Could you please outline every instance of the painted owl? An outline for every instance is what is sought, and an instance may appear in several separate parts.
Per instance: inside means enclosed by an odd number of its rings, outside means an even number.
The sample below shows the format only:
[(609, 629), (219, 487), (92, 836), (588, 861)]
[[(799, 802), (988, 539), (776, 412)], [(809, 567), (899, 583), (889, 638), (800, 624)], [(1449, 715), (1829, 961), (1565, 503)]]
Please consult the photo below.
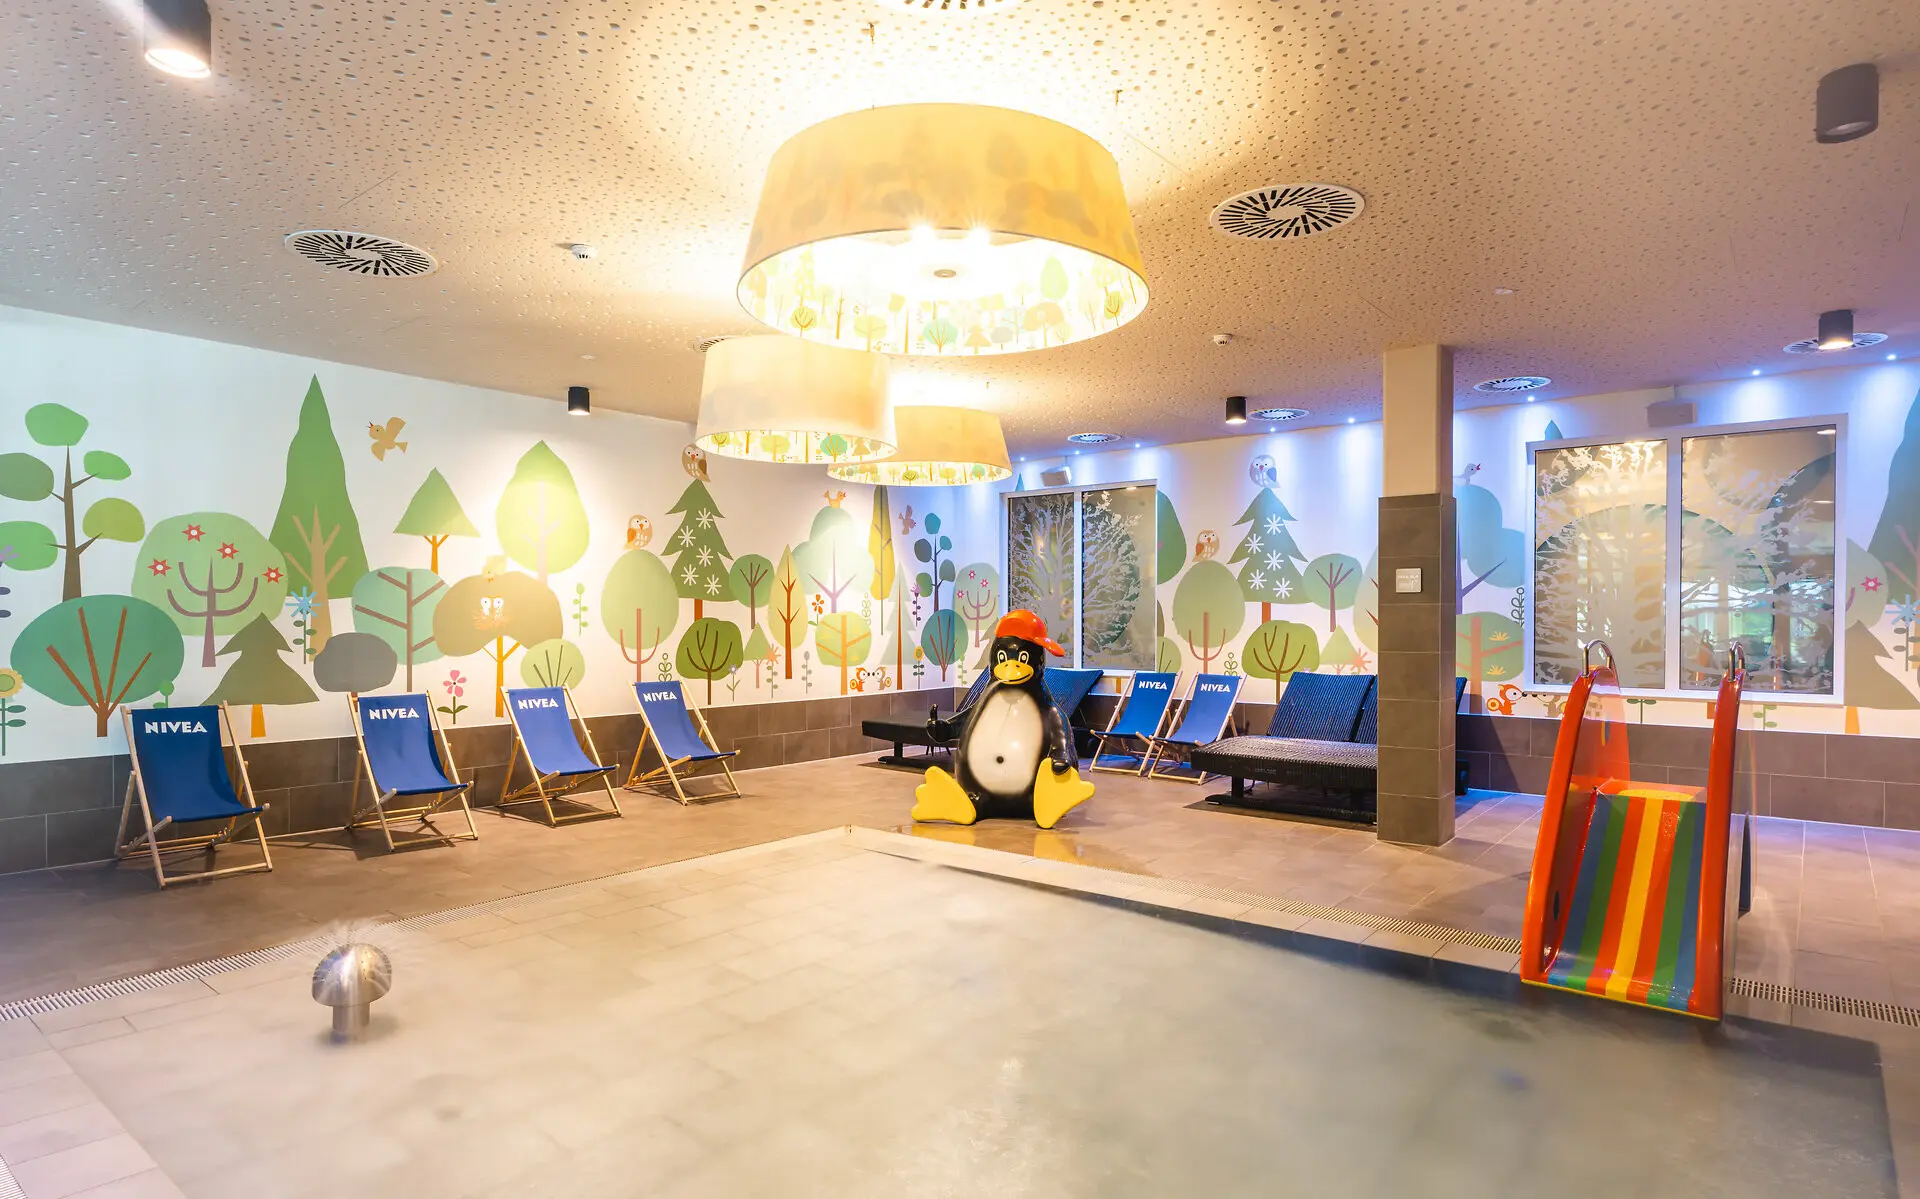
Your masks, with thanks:
[(1249, 476), (1254, 485), (1260, 487), (1273, 487), (1277, 482), (1277, 464), (1272, 456), (1263, 454), (1255, 457), (1249, 465)]
[(505, 623), (507, 619), (504, 609), (506, 601), (504, 596), (481, 596), (479, 603), (479, 613), (476, 619), (476, 627), (481, 628), (497, 627)]
[(1219, 538), (1216, 532), (1209, 530), (1202, 530), (1196, 537), (1192, 562), (1196, 563), (1213, 558), (1219, 549)]
[(707, 454), (696, 446), (689, 444), (682, 451), (682, 467), (689, 476), (703, 482), (709, 481)]
[(625, 546), (626, 550), (643, 549), (649, 545), (653, 534), (651, 523), (647, 517), (633, 514), (628, 521)]

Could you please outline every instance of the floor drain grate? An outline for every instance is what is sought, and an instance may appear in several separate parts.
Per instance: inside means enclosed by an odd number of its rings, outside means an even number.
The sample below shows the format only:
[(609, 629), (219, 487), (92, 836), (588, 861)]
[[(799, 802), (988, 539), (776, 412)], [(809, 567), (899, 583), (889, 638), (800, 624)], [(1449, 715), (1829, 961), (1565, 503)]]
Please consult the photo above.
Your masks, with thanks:
[(1779, 984), (1735, 977), (1730, 988), (1733, 994), (1907, 1027), (1920, 1027), (1920, 1009), (1811, 991)]

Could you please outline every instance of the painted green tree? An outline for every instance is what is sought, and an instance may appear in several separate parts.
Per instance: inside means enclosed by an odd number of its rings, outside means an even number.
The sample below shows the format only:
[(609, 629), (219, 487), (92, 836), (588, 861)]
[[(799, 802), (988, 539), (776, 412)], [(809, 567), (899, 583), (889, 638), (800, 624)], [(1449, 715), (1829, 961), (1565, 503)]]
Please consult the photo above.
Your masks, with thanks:
[(1520, 624), (1508, 616), (1486, 612), (1457, 613), (1456, 620), (1456, 652), (1457, 674), (1468, 679), (1475, 702), (1470, 706), (1478, 711), (1482, 683), (1508, 681), (1519, 677), (1524, 670), (1523, 647), (1523, 630)]
[(288, 566), (277, 547), (244, 519), (224, 512), (193, 512), (157, 521), (142, 545), (134, 570), (132, 593), (169, 613), (183, 635), (200, 639), (202, 668), (216, 666), (216, 636), (238, 633), (259, 616), (277, 616), (288, 594)]
[(1462, 602), (1482, 583), (1501, 588), (1514, 588), (1524, 585), (1526, 574), (1526, 536), (1521, 530), (1505, 527), (1502, 507), (1497, 497), (1486, 488), (1471, 484), (1455, 487), (1456, 509), (1456, 536), (1460, 565), (1457, 575), (1457, 601)]
[(322, 690), (334, 693), (365, 693), (379, 690), (391, 684), (399, 668), (399, 657), (392, 645), (381, 637), (365, 632), (337, 633), (330, 638), (326, 649), (312, 660), (315, 684)]
[(408, 506), (393, 531), (397, 534), (423, 537), (430, 547), (430, 571), (438, 575), (440, 568), (440, 549), (452, 536), (479, 537), (479, 532), (468, 517), (444, 476), (437, 468), (431, 470), (410, 501)]
[[(140, 511), (122, 498), (104, 497), (91, 504), (82, 516), (77, 509), (77, 489), (93, 481), (116, 482), (127, 480), (133, 472), (123, 458), (102, 450), (88, 450), (81, 456), (80, 473), (76, 478), (73, 451), (88, 431), (89, 421), (76, 411), (56, 403), (44, 403), (28, 408), (24, 420), (28, 436), (37, 445), (61, 451), (59, 473), (30, 453), (0, 453), (0, 496), (28, 503), (55, 498), (61, 509), (59, 533), (38, 522), (10, 522), (16, 547), (25, 561), (40, 561), (48, 545), (65, 557), (61, 599), (68, 602), (83, 595), (81, 567), (83, 554), (100, 540), (139, 542), (146, 532)], [(13, 569), (41, 569), (15, 561)]]
[(762, 685), (763, 671), (769, 664), (769, 656), (773, 648), (764, 627), (756, 625), (751, 631), (743, 649), (744, 660), (752, 663), (754, 670), (755, 686), (756, 690)]
[(705, 602), (723, 602), (735, 598), (730, 590), (729, 563), (734, 556), (725, 543), (719, 525), (723, 515), (702, 480), (694, 479), (668, 513), (682, 516), (680, 524), (670, 537), (666, 553), (673, 558), (672, 571), (678, 595), (693, 601), (695, 621), (703, 619)]
[(872, 634), (868, 622), (857, 613), (838, 612), (823, 615), (817, 624), (814, 635), (820, 661), (823, 665), (837, 667), (840, 675), (840, 694), (847, 695), (849, 670), (863, 665), (872, 651)]
[(1275, 687), (1275, 703), (1279, 702), (1282, 686), (1296, 672), (1312, 672), (1321, 664), (1320, 648), (1315, 630), (1304, 624), (1279, 620), (1262, 622), (1248, 637), (1243, 652), (1245, 671), (1249, 677), (1273, 680)]
[(1351, 556), (1336, 553), (1321, 556), (1309, 562), (1304, 571), (1308, 597), (1317, 605), (1327, 609), (1329, 633), (1338, 628), (1337, 616), (1340, 611), (1351, 606), (1356, 598), (1363, 575), (1361, 564)]
[(1201, 672), (1206, 672), (1239, 631), (1245, 621), (1246, 607), (1240, 584), (1225, 565), (1210, 559), (1191, 565), (1183, 575), (1174, 595), (1172, 614), (1174, 631), (1190, 655), (1197, 659)]
[(735, 560), (728, 580), (731, 594), (737, 601), (749, 607), (749, 628), (758, 627), (758, 610), (770, 600), (773, 587), (774, 564), (763, 555), (747, 554)]
[(1891, 578), (1890, 596), (1920, 596), (1920, 396), (1916, 396), (1908, 410), (1901, 440), (1890, 461), (1885, 502), (1867, 548), (1885, 565)]
[(964, 621), (952, 609), (940, 609), (931, 613), (921, 630), (920, 649), (926, 660), (939, 667), (943, 682), (947, 677), (948, 669), (961, 659), (969, 642)]
[(368, 565), (357, 517), (346, 484), (344, 463), (317, 375), (311, 381), (300, 408), (297, 427), (287, 452), (285, 486), (269, 539), (284, 556), (292, 585), (313, 593), (309, 652), (320, 652), (332, 631), (330, 603), (337, 593), (367, 572)]
[(1364, 668), (1366, 660), (1364, 652), (1357, 647), (1344, 629), (1337, 628), (1329, 634), (1320, 651), (1319, 660), (1321, 666), (1334, 667), (1340, 673), (1366, 673)]
[(1306, 560), (1286, 525), (1296, 520), (1271, 488), (1263, 486), (1234, 525), (1248, 527), (1228, 563), (1242, 563), (1238, 578), (1245, 601), (1261, 603), (1261, 623), (1271, 620), (1271, 608), (1274, 603), (1298, 602), (1303, 582), (1297, 565)]
[(59, 561), (61, 551), (55, 541), (52, 531), (44, 525), (30, 521), (0, 522), (0, 566), (22, 572), (46, 569)]
[(784, 547), (776, 567), (772, 595), (768, 606), (769, 616), (782, 651), (782, 660), (785, 678), (792, 680), (796, 647), (804, 643), (808, 621), (808, 608), (792, 547)]
[(794, 549), (795, 564), (804, 589), (824, 596), (828, 612), (836, 612), (864, 588), (872, 574), (872, 561), (866, 550), (866, 542), (852, 516), (841, 508), (836, 500), (818, 511), (812, 523), (808, 540)]
[(916, 573), (915, 584), (921, 595), (930, 597), (936, 610), (942, 607), (941, 588), (956, 581), (957, 569), (954, 563), (944, 556), (954, 548), (951, 538), (941, 533), (942, 523), (938, 514), (928, 513), (923, 524), (927, 536), (915, 540), (913, 548), (915, 558), (928, 568)]
[(1186, 537), (1171, 499), (1164, 489), (1157, 489), (1156, 512), (1157, 549), (1156, 554), (1157, 584), (1171, 582), (1186, 563)]
[(372, 569), (356, 582), (351, 592), (353, 621), (356, 632), (374, 635), (392, 647), (404, 672), (404, 686), (409, 692), (414, 689), (413, 667), (439, 659), (442, 655), (433, 638), (433, 614), (446, 592), (446, 582), (432, 571), (389, 566)]
[(523, 682), (530, 687), (575, 687), (583, 680), (586, 672), (586, 660), (579, 646), (562, 638), (558, 638), (527, 647), (521, 659), (520, 671)]
[(96, 737), (107, 737), (110, 715), (119, 704), (135, 702), (172, 685), (183, 665), (184, 643), (170, 616), (152, 604), (132, 596), (106, 594), (68, 600), (40, 614), (21, 631), (11, 649), (12, 664), (29, 686), (62, 706), (89, 708), (96, 717)]
[(589, 538), (588, 517), (569, 468), (542, 440), (521, 456), (496, 508), (496, 529), (502, 548), (512, 560), (531, 571), (540, 584), (545, 586), (551, 574), (576, 564), (585, 553)]
[(893, 541), (891, 508), (888, 488), (884, 484), (874, 487), (873, 505), (869, 529), (867, 550), (874, 569), (867, 589), (883, 632), (886, 625), (887, 600), (892, 592), (898, 567)]
[(496, 718), (506, 716), (503, 693), (506, 663), (522, 648), (562, 637), (564, 626), (559, 601), (552, 591), (527, 574), (515, 572), (473, 575), (450, 586), (433, 611), (433, 635), (441, 651), (451, 658), (483, 652), (495, 666), (494, 701)]
[(256, 616), (218, 650), (219, 656), (236, 656), (207, 702), (251, 706), (251, 736), (258, 739), (266, 735), (264, 707), (268, 705), (284, 706), (318, 702), (318, 697), (303, 677), (280, 656), (292, 652), (292, 647), (267, 615)]
[(739, 628), (729, 621), (709, 617), (696, 619), (682, 636), (675, 654), (675, 664), (681, 676), (688, 679), (698, 678), (706, 681), (706, 703), (712, 703), (714, 681), (725, 677), (743, 662), (743, 644)]
[(633, 549), (622, 554), (612, 566), (603, 585), (600, 607), (604, 629), (616, 640), (626, 661), (634, 666), (634, 682), (644, 681), (646, 665), (678, 625), (681, 604), (671, 575), (662, 559), (645, 549)]

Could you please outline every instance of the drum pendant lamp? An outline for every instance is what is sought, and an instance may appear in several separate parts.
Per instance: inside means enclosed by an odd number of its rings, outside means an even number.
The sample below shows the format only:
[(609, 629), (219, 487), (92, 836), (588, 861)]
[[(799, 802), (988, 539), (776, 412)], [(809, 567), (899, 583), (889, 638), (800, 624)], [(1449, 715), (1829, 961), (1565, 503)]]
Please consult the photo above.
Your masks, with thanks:
[(831, 464), (864, 462), (891, 456), (897, 444), (887, 389), (887, 361), (880, 355), (819, 344), (788, 336), (760, 335), (720, 340), (707, 351), (694, 445), (710, 454), (767, 462)]
[(996, 414), (967, 408), (940, 406), (904, 406), (893, 410), (899, 447), (892, 458), (876, 462), (832, 466), (827, 473), (842, 481), (891, 485), (944, 486), (997, 481), (1011, 477), (1012, 471), (1002, 430)]

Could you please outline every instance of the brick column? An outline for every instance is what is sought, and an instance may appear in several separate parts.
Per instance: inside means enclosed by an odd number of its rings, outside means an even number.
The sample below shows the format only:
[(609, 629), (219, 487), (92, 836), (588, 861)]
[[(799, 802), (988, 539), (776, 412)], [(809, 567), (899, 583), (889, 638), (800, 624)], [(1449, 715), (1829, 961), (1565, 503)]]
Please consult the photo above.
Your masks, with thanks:
[[(1379, 719), (1378, 836), (1383, 840), (1429, 845), (1445, 844), (1454, 834), (1455, 617), (1457, 610), (1457, 557), (1452, 489), (1452, 363), (1450, 347), (1432, 345), (1390, 350), (1383, 355), (1383, 493), (1379, 505), (1378, 575), (1379, 603)], [(1418, 571), (1418, 590), (1402, 591), (1400, 571)]]

